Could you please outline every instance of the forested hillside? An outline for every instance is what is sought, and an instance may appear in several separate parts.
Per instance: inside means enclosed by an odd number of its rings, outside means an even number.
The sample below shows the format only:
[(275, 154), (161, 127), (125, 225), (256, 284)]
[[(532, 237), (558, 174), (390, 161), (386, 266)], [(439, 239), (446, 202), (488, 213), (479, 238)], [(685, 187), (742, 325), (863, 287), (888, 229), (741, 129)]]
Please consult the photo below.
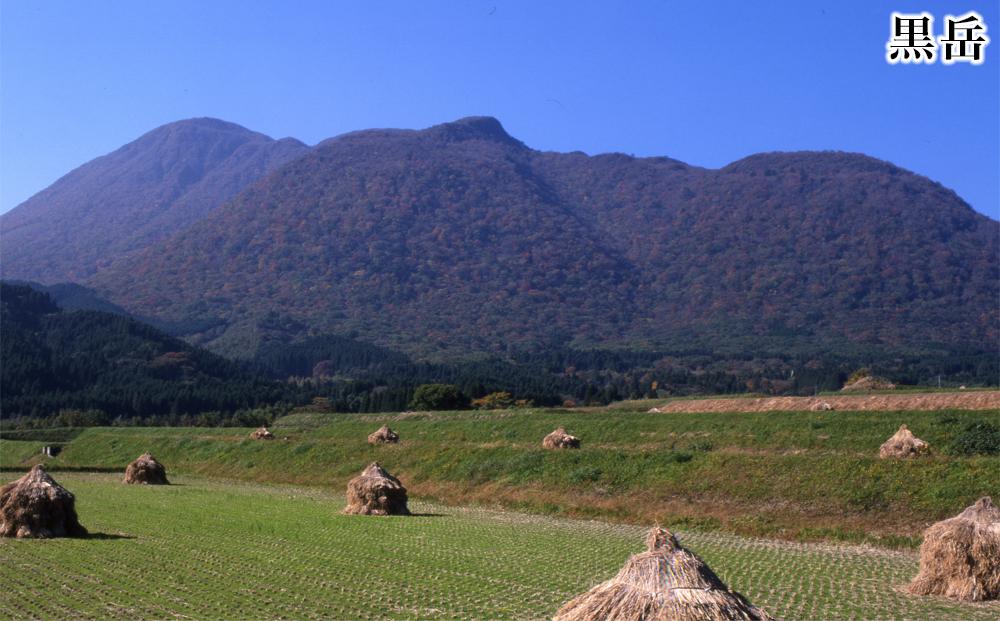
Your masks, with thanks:
[[(196, 345), (281, 375), (313, 375), (318, 343), (338, 344), (367, 361), (358, 369), (325, 362), (319, 374), (357, 379), (414, 362), (452, 369), (487, 360), (528, 368), (549, 356), (602, 350), (638, 366), (613, 371), (638, 376), (657, 365), (692, 377), (721, 372), (726, 386), (770, 380), (793, 386), (807, 369), (828, 379), (858, 366), (884, 365), (920, 382), (941, 374), (959, 381), (988, 381), (1000, 334), (1000, 224), (978, 213), (938, 183), (865, 155), (834, 152), (769, 153), (749, 157), (714, 171), (670, 159), (536, 151), (507, 134), (496, 119), (475, 117), (420, 130), (367, 130), (332, 138), (311, 149), (291, 140), (276, 141), (222, 121), (203, 119), (167, 125), (69, 175), (3, 217), (5, 275), (40, 278), (70, 307), (127, 313)], [(601, 377), (598, 393), (621, 378)], [(55, 278), (82, 282), (51, 286)]]
[(291, 336), (353, 333), (365, 340), (430, 359), (525, 349), (610, 347), (648, 350), (703, 348), (728, 356), (773, 353), (867, 355), (943, 352), (997, 342), (998, 223), (978, 214), (952, 192), (924, 178), (872, 158), (846, 153), (763, 154), (717, 170), (698, 169), (670, 159), (536, 152), (507, 135), (495, 119), (474, 118), (419, 131), (371, 130), (330, 139), (257, 183), (191, 227), (96, 274), (91, 283), (117, 303), (145, 315), (212, 325), (189, 336), (227, 354), (250, 357), (261, 342), (250, 339), (265, 316), (292, 328)]

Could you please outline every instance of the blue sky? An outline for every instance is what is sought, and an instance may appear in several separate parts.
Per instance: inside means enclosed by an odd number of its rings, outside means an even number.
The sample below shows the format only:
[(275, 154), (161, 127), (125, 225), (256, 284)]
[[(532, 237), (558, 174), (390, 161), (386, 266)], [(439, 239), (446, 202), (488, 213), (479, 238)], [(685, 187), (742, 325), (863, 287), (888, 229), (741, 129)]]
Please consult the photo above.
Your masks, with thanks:
[[(867, 153), (920, 173), (949, 186), (979, 211), (1000, 219), (1000, 12), (997, 1), (933, 2), (862, 0), (831, 2), (508, 2), (501, 0), (458, 2), (410, 1), (348, 2), (92, 2), (1, 0), (0, 5), (0, 212), (10, 209), (73, 168), (169, 121), (198, 116), (220, 117), (275, 137), (294, 136), (310, 144), (343, 132), (372, 127), (423, 127), (469, 115), (496, 115), (511, 134), (537, 149), (670, 156), (696, 165), (717, 167), (758, 151), (834, 149)], [(983, 65), (889, 66), (883, 58), (892, 10), (934, 14), (936, 35), (947, 13), (981, 12), (993, 38)]]

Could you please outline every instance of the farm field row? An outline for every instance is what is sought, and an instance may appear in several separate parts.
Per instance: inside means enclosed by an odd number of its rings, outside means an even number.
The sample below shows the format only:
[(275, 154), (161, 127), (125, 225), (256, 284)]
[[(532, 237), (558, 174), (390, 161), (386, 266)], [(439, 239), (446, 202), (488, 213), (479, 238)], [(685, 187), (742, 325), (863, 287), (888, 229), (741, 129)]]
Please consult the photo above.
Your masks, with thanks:
[[(40, 430), (4, 435), (17, 440), (0, 440), (0, 467), (21, 470), (43, 459), (39, 452), (44, 444), (63, 441), (63, 451), (56, 459), (44, 459), (50, 469), (122, 471), (127, 463), (148, 449), (173, 472), (258, 481), (339, 487), (375, 459), (402, 478), (414, 496), (454, 504), (485, 503), (534, 512), (646, 524), (657, 521), (756, 536), (802, 540), (833, 539), (913, 548), (926, 525), (954, 514), (983, 495), (1000, 496), (1000, 457), (955, 457), (947, 449), (969, 424), (981, 420), (1000, 427), (1000, 411), (886, 412), (803, 412), (662, 414), (606, 408), (602, 410), (525, 410), (384, 415), (298, 414), (279, 419), (273, 427), (279, 439), (269, 442), (247, 440), (248, 429), (198, 428), (102, 428)], [(916, 461), (879, 460), (877, 447), (903, 423), (932, 445), (932, 455)], [(560, 424), (583, 440), (579, 451), (543, 451), (538, 444), (544, 435)], [(372, 447), (366, 443), (366, 435), (382, 424), (389, 424), (403, 437), (400, 445)]]
[[(416, 502), (410, 504), (417, 516), (384, 518), (339, 515), (344, 498), (333, 490), (176, 476), (170, 487), (124, 486), (117, 474), (63, 473), (56, 478), (76, 495), (80, 520), (95, 536), (85, 539), (0, 541), (0, 577), (6, 589), (0, 601), (0, 618), (58, 619), (210, 618), (495, 619), (541, 619), (550, 617), (566, 599), (613, 575), (629, 555), (641, 549), (645, 527)], [(682, 541), (706, 560), (725, 581), (776, 616), (784, 619), (981, 620), (998, 618), (998, 604), (959, 604), (948, 600), (910, 596), (896, 589), (916, 573), (915, 553), (842, 545), (790, 543), (709, 532), (680, 530)]]

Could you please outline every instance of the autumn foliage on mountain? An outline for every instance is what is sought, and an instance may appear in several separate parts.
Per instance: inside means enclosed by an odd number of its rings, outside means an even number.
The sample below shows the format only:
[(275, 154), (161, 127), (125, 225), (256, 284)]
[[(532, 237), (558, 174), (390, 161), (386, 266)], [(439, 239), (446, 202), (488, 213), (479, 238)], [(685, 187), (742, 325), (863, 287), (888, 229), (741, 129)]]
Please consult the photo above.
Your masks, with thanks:
[[(804, 354), (988, 350), (997, 344), (1000, 226), (933, 181), (864, 155), (832, 152), (758, 154), (713, 171), (669, 159), (535, 151), (508, 135), (494, 118), (470, 118), (422, 130), (370, 130), (339, 136), (308, 149), (297, 143), (253, 142), (261, 158), (231, 179), (200, 175), (205, 200), (186, 203), (155, 183), (152, 187), (176, 199), (98, 201), (102, 191), (73, 177), (87, 164), (2, 218), (5, 277), (80, 281), (131, 312), (170, 323), (189, 339), (231, 356), (251, 357), (269, 343), (339, 333), (420, 357), (447, 357), (571, 346), (659, 351), (696, 349), (721, 356), (794, 351)], [(59, 240), (38, 228), (18, 234), (38, 214), (75, 213), (79, 204), (122, 225), (100, 233), (111, 240), (56, 252)], [(206, 120), (169, 125), (171, 133), (205, 131)], [(124, 169), (152, 155), (116, 153)], [(82, 236), (94, 235), (89, 218), (76, 218)], [(136, 220), (155, 222), (162, 210), (163, 225), (135, 227)]]

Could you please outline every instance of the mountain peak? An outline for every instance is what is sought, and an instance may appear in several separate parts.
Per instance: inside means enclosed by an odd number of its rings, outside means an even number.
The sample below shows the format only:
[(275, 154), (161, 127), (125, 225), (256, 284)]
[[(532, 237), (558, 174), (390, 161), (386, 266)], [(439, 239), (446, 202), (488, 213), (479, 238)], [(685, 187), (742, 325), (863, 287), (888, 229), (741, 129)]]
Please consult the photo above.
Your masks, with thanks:
[(753, 154), (731, 163), (720, 169), (725, 172), (742, 172), (789, 170), (799, 170), (813, 174), (881, 173), (895, 175), (908, 172), (888, 162), (860, 153), (831, 150), (817, 151), (778, 151)]
[(450, 122), (432, 126), (426, 131), (440, 136), (449, 141), (484, 140), (506, 143), (519, 146), (525, 146), (521, 142), (510, 136), (496, 118), (488, 116), (469, 116)]
[(193, 117), (195, 118), (183, 119), (165, 124), (160, 128), (190, 128), (216, 130), (226, 130), (250, 133), (257, 133), (238, 124), (213, 117)]
[(0, 218), (4, 238), (3, 257), (4, 275), (50, 283), (79, 280), (95, 273), (104, 265), (105, 257), (125, 254), (163, 238), (197, 220), (253, 182), (307, 151), (308, 147), (293, 139), (278, 141), (233, 123), (211, 118), (195, 118), (168, 123), (146, 133), (113, 152), (78, 167)]
[(272, 141), (273, 139), (263, 134), (254, 131), (235, 123), (209, 117), (198, 117), (171, 122), (160, 126), (148, 132), (134, 142), (139, 143), (144, 140), (184, 137), (184, 138), (202, 140), (206, 138), (242, 141)]

